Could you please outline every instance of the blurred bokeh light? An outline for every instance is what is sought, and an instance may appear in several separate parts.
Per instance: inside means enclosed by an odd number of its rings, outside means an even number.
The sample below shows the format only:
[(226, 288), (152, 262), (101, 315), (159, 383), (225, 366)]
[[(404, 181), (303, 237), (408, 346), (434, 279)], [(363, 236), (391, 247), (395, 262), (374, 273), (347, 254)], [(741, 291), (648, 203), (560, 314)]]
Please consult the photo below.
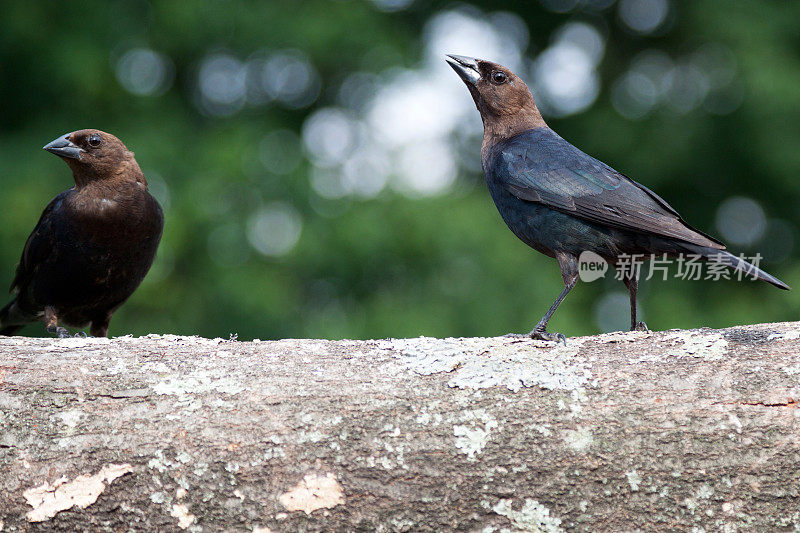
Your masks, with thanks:
[(670, 7), (668, 0), (620, 0), (618, 9), (620, 19), (624, 26), (637, 33), (644, 34), (649, 34), (658, 30), (664, 23), (667, 19)]
[(138, 95), (159, 95), (164, 93), (170, 86), (173, 80), (174, 68), (170, 59), (162, 54), (146, 48), (135, 48), (126, 52), (119, 60), (116, 67), (116, 76), (122, 86), (133, 94)]

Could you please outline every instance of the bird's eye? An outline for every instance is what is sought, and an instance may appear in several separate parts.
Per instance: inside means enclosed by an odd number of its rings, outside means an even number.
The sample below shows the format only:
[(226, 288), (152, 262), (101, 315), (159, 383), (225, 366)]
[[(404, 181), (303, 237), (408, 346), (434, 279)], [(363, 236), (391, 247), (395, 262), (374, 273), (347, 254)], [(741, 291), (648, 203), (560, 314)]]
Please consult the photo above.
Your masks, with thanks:
[(501, 71), (496, 71), (492, 72), (491, 77), (492, 82), (498, 85), (505, 83), (508, 79), (507, 75)]
[(88, 143), (91, 147), (96, 148), (100, 146), (102, 142), (102, 137), (98, 134), (92, 134), (88, 139)]

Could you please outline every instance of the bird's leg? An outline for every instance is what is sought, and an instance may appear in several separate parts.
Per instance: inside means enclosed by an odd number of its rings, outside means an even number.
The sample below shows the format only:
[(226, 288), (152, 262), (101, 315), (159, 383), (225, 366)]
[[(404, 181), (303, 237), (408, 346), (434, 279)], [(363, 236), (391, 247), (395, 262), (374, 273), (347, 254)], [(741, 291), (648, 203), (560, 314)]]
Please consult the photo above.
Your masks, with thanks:
[(577, 277), (565, 286), (563, 290), (547, 312), (528, 335), (532, 339), (561, 342), (566, 346), (566, 338), (563, 334), (555, 332), (556, 333), (547, 332), (546, 327), (548, 322), (560, 304), (575, 285), (577, 281)]
[(90, 331), (92, 337), (107, 337), (108, 333), (109, 323), (111, 318), (111, 314), (109, 313), (101, 317), (92, 320)]
[(525, 336), (533, 339), (558, 342), (563, 342), (566, 346), (566, 337), (560, 333), (551, 333), (546, 331), (546, 327), (548, 322), (558, 307), (576, 284), (578, 280), (578, 262), (575, 256), (561, 252), (556, 252), (556, 258), (560, 267), (565, 286), (564, 288), (547, 312), (531, 331)]
[(638, 277), (633, 273), (625, 273), (623, 276), (623, 281), (629, 291), (630, 298), (631, 320), (631, 331), (649, 331), (645, 323), (641, 321), (637, 321), (637, 303), (636, 298), (638, 287)]
[(69, 331), (65, 328), (58, 326), (58, 320), (54, 309), (50, 306), (45, 306), (45, 323), (48, 333), (56, 335), (60, 338), (66, 338), (70, 337)]

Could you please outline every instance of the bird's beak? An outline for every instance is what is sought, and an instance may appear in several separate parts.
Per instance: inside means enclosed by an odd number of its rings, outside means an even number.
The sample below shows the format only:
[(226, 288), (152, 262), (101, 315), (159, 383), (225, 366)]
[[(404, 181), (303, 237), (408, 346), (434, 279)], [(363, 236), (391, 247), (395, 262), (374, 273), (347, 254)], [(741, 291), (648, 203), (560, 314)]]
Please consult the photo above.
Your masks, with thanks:
[(70, 134), (66, 134), (54, 140), (43, 147), (43, 149), (56, 155), (63, 158), (81, 159), (80, 154), (85, 151), (70, 141)]
[(448, 63), (456, 72), (468, 86), (475, 86), (481, 78), (476, 59), (464, 56), (452, 55), (448, 54), (446, 60)]

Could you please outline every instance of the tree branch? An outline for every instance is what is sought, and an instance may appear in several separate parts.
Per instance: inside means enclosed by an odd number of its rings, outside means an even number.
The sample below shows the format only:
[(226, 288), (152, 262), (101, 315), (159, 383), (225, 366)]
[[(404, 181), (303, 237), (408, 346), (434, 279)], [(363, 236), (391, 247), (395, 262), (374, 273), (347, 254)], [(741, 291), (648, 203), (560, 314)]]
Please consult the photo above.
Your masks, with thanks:
[(0, 530), (260, 531), (343, 530), (432, 531), (691, 530), (791, 530), (800, 528), (800, 408), (800, 322), (725, 329), (614, 334), (570, 339), (566, 346), (502, 338), (242, 342), (171, 336), (106, 339), (0, 339)]

